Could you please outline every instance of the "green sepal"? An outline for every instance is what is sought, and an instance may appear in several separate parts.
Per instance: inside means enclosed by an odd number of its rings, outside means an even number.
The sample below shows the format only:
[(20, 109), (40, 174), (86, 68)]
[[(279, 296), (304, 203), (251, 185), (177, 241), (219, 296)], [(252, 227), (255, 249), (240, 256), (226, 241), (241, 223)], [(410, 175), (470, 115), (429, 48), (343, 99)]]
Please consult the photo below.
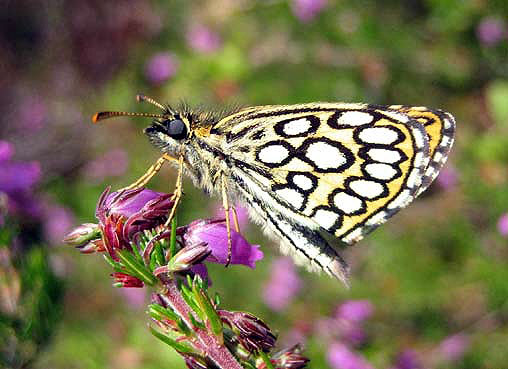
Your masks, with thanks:
[(199, 306), (201, 311), (205, 314), (214, 335), (217, 337), (223, 342), (222, 328), (222, 322), (210, 299), (203, 286), (203, 282), (200, 278), (196, 277), (194, 280), (193, 289), (193, 294)]

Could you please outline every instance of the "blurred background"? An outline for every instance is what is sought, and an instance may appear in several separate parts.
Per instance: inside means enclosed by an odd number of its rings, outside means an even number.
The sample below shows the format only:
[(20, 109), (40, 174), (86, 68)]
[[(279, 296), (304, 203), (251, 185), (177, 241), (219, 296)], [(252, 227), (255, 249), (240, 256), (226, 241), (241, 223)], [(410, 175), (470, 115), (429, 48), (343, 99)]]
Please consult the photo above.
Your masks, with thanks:
[[(184, 368), (179, 356), (147, 332), (146, 293), (139, 289), (114, 289), (109, 268), (100, 255), (84, 255), (60, 242), (73, 225), (94, 221), (95, 201), (108, 184), (117, 189), (134, 181), (159, 155), (141, 132), (150, 120), (120, 118), (93, 127), (89, 117), (98, 110), (154, 111), (153, 106), (136, 104), (135, 94), (141, 92), (167, 103), (187, 102), (217, 109), (230, 105), (290, 104), (317, 101), (335, 101), (422, 105), (451, 111), (457, 118), (457, 140), (447, 164), (427, 193), (351, 250), (348, 257), (352, 266), (352, 288), (348, 291), (329, 277), (310, 274), (280, 256), (276, 243), (261, 236), (257, 225), (245, 226), (247, 239), (262, 246), (265, 256), (256, 269), (211, 267), (212, 289), (222, 295), (224, 307), (254, 312), (279, 333), (280, 347), (303, 341), (313, 368), (351, 369), (482, 368), (506, 368), (508, 347), (508, 3), (503, 0), (423, 0), (397, 1), (295, 0), (277, 1), (229, 0), (183, 1), (104, 0), (56, 1), (3, 0), (0, 11), (0, 366), (44, 368)], [(186, 183), (186, 195), (179, 217), (181, 224), (218, 213), (218, 203)], [(150, 185), (152, 189), (171, 192), (176, 172), (166, 168)]]

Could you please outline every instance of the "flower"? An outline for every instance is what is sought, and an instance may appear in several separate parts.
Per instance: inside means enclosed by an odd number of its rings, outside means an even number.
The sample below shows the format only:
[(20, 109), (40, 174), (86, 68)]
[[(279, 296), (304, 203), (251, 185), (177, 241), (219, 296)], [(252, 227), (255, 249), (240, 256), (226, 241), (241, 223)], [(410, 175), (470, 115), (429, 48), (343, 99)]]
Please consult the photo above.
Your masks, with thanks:
[(457, 171), (454, 167), (450, 166), (445, 166), (441, 171), (436, 179), (436, 182), (442, 189), (447, 190), (451, 189), (457, 185), (458, 179), (458, 175)]
[(391, 369), (421, 369), (422, 367), (420, 361), (416, 352), (412, 350), (406, 350), (400, 353), (399, 353), (395, 361), (395, 365)]
[(178, 68), (178, 64), (176, 59), (172, 53), (164, 52), (153, 55), (150, 59), (149, 59), (145, 67), (145, 75), (149, 82), (155, 85), (159, 85), (163, 83), (169, 79), (174, 76)]
[(64, 237), (63, 241), (69, 245), (77, 247), (81, 247), (86, 245), (91, 241), (99, 237), (100, 235), (100, 230), (97, 224), (91, 223), (85, 223), (75, 228), (69, 233)]
[(363, 321), (371, 316), (373, 311), (373, 307), (369, 300), (348, 300), (340, 305), (337, 309), (336, 314), (336, 318), (343, 319), (352, 322), (358, 323)]
[(476, 31), (477, 36), (481, 43), (485, 44), (487, 46), (493, 46), (506, 37), (506, 25), (504, 21), (498, 18), (494, 17), (485, 17), (478, 25)]
[(55, 245), (61, 243), (62, 238), (71, 227), (74, 222), (74, 217), (72, 212), (68, 208), (55, 204), (45, 204), (43, 218), (43, 229), (46, 240), (51, 244)]
[(326, 6), (327, 0), (293, 0), (293, 12), (298, 19), (303, 22), (307, 23), (313, 20), (323, 9)]
[(497, 227), (498, 231), (503, 237), (507, 237), (508, 235), (508, 213), (503, 213), (499, 218), (497, 223)]
[[(204, 242), (211, 248), (211, 254), (205, 261), (222, 264), (226, 264), (228, 256), (228, 244), (227, 229), (224, 220), (197, 220), (180, 230), (184, 232), (183, 237), (185, 245), (199, 244)], [(231, 264), (242, 264), (255, 269), (255, 262), (263, 258), (263, 252), (259, 249), (259, 245), (252, 245), (248, 243), (242, 235), (231, 229), (231, 239), (232, 243), (231, 256)]]
[(261, 350), (265, 352), (269, 352), (275, 344), (276, 338), (267, 325), (257, 317), (245, 312), (232, 312), (223, 310), (219, 310), (218, 312), (222, 321), (230, 326), (238, 335), (238, 339), (242, 345), (250, 352), (253, 353)]
[(352, 351), (345, 345), (341, 343), (337, 342), (333, 342), (328, 348), (327, 358), (328, 362), (332, 368), (337, 369), (372, 369), (374, 368), (371, 364), (367, 362), (365, 358), (359, 354)]
[(467, 350), (469, 345), (469, 341), (468, 337), (463, 334), (456, 334), (448, 337), (443, 340), (439, 345), (438, 350), (442, 359), (449, 362), (453, 361), (457, 361), (461, 359), (464, 355)]
[(10, 160), (14, 152), (13, 146), (9, 142), (2, 140), (0, 140), (0, 162), (8, 160)]
[(104, 178), (108, 177), (121, 176), (127, 170), (128, 164), (128, 156), (126, 151), (121, 149), (113, 149), (92, 161), (87, 164), (84, 170), (85, 175), (87, 179), (97, 183), (102, 181)]
[[(248, 224), (248, 211), (246, 207), (241, 205), (235, 205), (235, 209), (237, 214), (238, 223), (239, 223), (240, 230), (244, 229)], [(223, 207), (218, 205), (215, 209), (214, 216), (215, 218), (220, 219), (225, 218), (225, 212)], [(234, 225), (233, 211), (230, 211), (229, 214), (230, 220), (230, 224)]]
[(203, 53), (211, 53), (218, 50), (222, 45), (222, 41), (220, 37), (217, 33), (213, 31), (209, 28), (203, 25), (197, 25), (192, 27), (187, 34), (187, 41), (190, 47), (196, 51)]
[(164, 224), (171, 209), (174, 203), (171, 199), (172, 195), (141, 188), (109, 193), (109, 188), (104, 191), (99, 200), (96, 211), (96, 216), (99, 221), (99, 226), (102, 232), (104, 241), (104, 245), (111, 257), (115, 260), (117, 260), (115, 249), (130, 249), (130, 242), (133, 241), (137, 234), (145, 230), (153, 229), (160, 225)]
[(298, 293), (302, 286), (302, 282), (297, 272), (294, 264), (289, 258), (281, 257), (272, 262), (270, 279), (268, 281), (265, 285), (263, 296), (265, 304), (274, 311), (281, 311), (286, 308), (294, 296)]

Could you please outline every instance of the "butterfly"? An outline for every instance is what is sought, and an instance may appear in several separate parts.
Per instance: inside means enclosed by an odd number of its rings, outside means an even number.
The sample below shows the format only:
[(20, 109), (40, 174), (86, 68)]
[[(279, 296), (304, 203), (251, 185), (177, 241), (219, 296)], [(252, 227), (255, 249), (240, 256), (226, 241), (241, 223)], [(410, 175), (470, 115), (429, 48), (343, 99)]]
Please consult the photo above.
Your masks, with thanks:
[[(175, 162), (180, 169), (176, 192), (181, 192), (181, 178), (183, 174), (191, 178), (195, 185), (210, 193), (222, 196), (225, 210), (229, 213), (229, 204), (239, 202), (246, 205), (252, 218), (263, 227), (266, 234), (280, 242), (282, 253), (291, 255), (297, 264), (304, 265), (310, 270), (323, 271), (347, 284), (349, 268), (341, 253), (342, 246), (356, 243), (420, 195), (434, 180), (446, 161), (454, 140), (455, 120), (451, 114), (441, 110), (399, 105), (377, 105), (357, 103), (315, 103), (250, 107), (227, 113), (214, 113), (194, 110), (184, 105), (176, 109), (139, 94), (138, 100), (147, 101), (162, 109), (162, 114), (113, 112), (100, 112), (93, 117), (94, 122), (119, 115), (145, 116), (154, 118), (152, 124), (145, 129), (145, 135), (165, 154), (132, 187), (144, 185), (160, 168), (165, 161)], [(230, 230), (229, 215), (225, 219)]]

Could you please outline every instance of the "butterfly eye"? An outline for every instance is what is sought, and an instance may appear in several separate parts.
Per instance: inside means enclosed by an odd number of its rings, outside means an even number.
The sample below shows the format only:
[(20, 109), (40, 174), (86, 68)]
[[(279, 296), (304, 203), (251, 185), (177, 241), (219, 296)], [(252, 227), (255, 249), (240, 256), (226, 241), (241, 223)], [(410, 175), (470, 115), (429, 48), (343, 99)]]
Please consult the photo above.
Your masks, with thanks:
[(186, 138), (187, 136), (187, 128), (183, 121), (179, 119), (174, 119), (176, 120), (170, 120), (172, 121), (167, 120), (164, 122), (167, 128), (167, 134), (172, 138), (176, 140), (180, 140)]

